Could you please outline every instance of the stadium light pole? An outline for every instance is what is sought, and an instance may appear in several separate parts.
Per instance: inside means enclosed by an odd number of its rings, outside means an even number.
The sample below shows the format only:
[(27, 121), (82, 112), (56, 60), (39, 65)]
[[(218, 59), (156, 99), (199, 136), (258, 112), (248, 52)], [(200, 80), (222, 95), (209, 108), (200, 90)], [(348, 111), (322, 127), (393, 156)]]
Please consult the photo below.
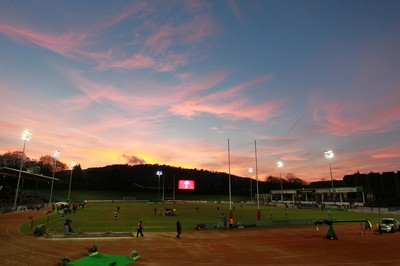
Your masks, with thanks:
[(72, 161), (71, 164), (71, 172), (69, 185), (68, 198), (68, 202), (70, 202), (70, 194), (71, 190), (72, 178), (74, 168), (76, 165), (75, 161)]
[(332, 150), (329, 150), (327, 151), (324, 152), (325, 159), (326, 157), (329, 161), (330, 172), (331, 184), (332, 190), (333, 202), (335, 206), (335, 196), (334, 191), (333, 178), (332, 173), (331, 160), (334, 156), (334, 154)]
[(255, 158), (256, 174), (256, 182), (257, 198), (257, 220), (260, 220), (261, 218), (261, 214), (259, 201), (259, 197), (258, 174), (258, 170), (257, 153), (257, 147), (256, 140), (254, 141), (255, 147)]
[(29, 130), (25, 130), (23, 133), (22, 137), (23, 141), (23, 147), (22, 151), (20, 167), (19, 172), (17, 184), (15, 198), (13, 207), (14, 211), (16, 208), (18, 195), (19, 191), (19, 187), (21, 178), (22, 169), (24, 161), (25, 154), (25, 150), (26, 142), (30, 140), (32, 135), (32, 134)]
[(281, 173), (281, 168), (283, 167), (283, 163), (282, 161), (278, 161), (276, 164), (277, 166), (280, 170), (280, 182), (281, 198), (282, 203), (283, 201), (283, 187)]
[(54, 164), (52, 180), (51, 187), (50, 195), (49, 200), (49, 205), (51, 204), (52, 200), (53, 190), (54, 182), (56, 167), (57, 159), (60, 155), (60, 151), (56, 150), (54, 153)]
[(165, 196), (164, 192), (165, 186), (165, 175), (163, 175), (162, 184), (162, 201), (164, 201)]
[(173, 182), (173, 201), (175, 201), (175, 192), (176, 184), (175, 181), (176, 183), (175, 179), (175, 175), (174, 173)]
[(233, 219), (232, 205), (231, 188), (231, 174), (230, 157), (230, 146), (229, 137), (228, 139), (228, 170), (229, 186), (229, 210), (230, 208), (229, 215), (230, 219)]
[[(252, 203), (252, 198), (253, 200), (252, 193), (253, 192), (252, 185), (252, 180), (250, 176), (250, 203)], [(248, 167), (248, 171), (251, 175), (253, 173), (253, 169), (251, 166), (249, 169)]]
[(159, 196), (160, 184), (160, 176), (164, 173), (161, 171), (157, 171), (156, 173), (158, 177), (158, 190), (157, 188), (158, 194), (158, 202), (160, 200)]

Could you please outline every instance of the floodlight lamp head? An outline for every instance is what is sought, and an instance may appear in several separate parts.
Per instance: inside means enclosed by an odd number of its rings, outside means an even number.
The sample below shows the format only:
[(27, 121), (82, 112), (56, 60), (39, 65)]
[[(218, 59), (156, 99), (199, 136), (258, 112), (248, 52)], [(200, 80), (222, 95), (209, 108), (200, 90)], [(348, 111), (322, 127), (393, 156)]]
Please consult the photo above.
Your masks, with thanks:
[(283, 166), (283, 162), (282, 161), (278, 161), (276, 164), (278, 168), (282, 168)]
[(329, 150), (325, 152), (324, 153), (325, 158), (330, 159), (334, 157), (334, 155), (333, 151)]
[(25, 141), (29, 141), (31, 138), (32, 134), (29, 130), (25, 130), (23, 133), (22, 139)]
[(251, 173), (253, 173), (253, 168), (251, 166), (249, 169), (248, 167), (248, 172)]
[(60, 155), (60, 151), (56, 150), (54, 153), (54, 158), (58, 158)]
[(164, 173), (162, 171), (158, 171), (155, 173), (159, 176), (160, 176)]
[(71, 165), (72, 168), (76, 166), (76, 162), (74, 160), (73, 162), (72, 160)]

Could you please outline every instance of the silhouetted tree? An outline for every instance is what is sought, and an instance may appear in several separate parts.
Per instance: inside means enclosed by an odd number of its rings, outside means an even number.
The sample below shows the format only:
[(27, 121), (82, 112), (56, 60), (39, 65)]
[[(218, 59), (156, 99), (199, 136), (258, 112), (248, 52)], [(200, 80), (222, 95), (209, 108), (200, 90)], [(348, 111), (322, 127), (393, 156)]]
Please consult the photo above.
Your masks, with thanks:
[(265, 181), (267, 182), (274, 183), (278, 183), (280, 182), (280, 178), (279, 177), (269, 176), (268, 176)]
[[(1, 158), (1, 166), (17, 169), (19, 168), (21, 163), (21, 159), (24, 154), (23, 155), (22, 151), (16, 151), (12, 152), (8, 152), (2, 155)], [(29, 158), (27, 157), (25, 157), (25, 161), (29, 160)]]
[(307, 182), (301, 179), (296, 177), (293, 173), (288, 173), (286, 176), (286, 178), (287, 182), (295, 184), (299, 184), (299, 185), (303, 186), (307, 185)]
[[(49, 155), (45, 155), (40, 157), (39, 162), (43, 166), (48, 168), (52, 173), (54, 170), (54, 157), (53, 157)], [(68, 166), (64, 163), (58, 160), (57, 160), (55, 172), (63, 171), (68, 169)]]

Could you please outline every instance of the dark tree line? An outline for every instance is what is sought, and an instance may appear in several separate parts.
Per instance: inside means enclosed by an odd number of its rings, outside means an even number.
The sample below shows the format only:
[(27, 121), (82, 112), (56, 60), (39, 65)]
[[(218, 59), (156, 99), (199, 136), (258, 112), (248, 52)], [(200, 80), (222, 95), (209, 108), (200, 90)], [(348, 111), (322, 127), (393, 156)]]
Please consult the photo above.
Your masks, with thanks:
[(362, 174), (358, 172), (352, 175), (348, 175), (344, 176), (343, 181), (345, 186), (358, 187), (363, 187), (363, 189), (366, 193), (367, 197), (367, 203), (372, 206), (374, 205), (381, 206), (400, 206), (400, 172), (391, 172), (377, 173), (371, 172), (367, 174)]
[[(73, 169), (73, 177), (72, 182), (75, 188), (95, 190), (134, 191), (153, 191), (158, 188), (159, 182), (164, 182), (165, 191), (169, 193), (177, 186), (178, 180), (186, 179), (195, 180), (196, 190), (189, 193), (208, 194), (228, 194), (229, 177), (227, 173), (204, 170), (182, 168), (156, 164), (120, 165), (111, 165), (105, 167), (82, 169), (78, 163)], [(363, 187), (369, 205), (392, 206), (398, 206), (400, 201), (400, 172), (393, 172), (360, 174), (358, 172), (352, 175), (347, 175), (341, 180), (333, 180), (334, 187)], [(21, 159), (24, 160), (22, 170), (51, 177), (55, 170), (55, 177), (59, 179), (57, 186), (68, 188), (71, 171), (65, 163), (57, 160), (56, 169), (54, 169), (54, 157), (49, 155), (41, 156), (39, 160), (32, 160), (20, 151), (13, 151), (0, 155), (0, 167), (19, 169), (21, 164)], [(281, 186), (285, 189), (318, 188), (331, 187), (331, 181), (323, 181), (313, 182), (309, 184), (303, 180), (298, 178), (294, 174), (290, 173), (283, 178), (271, 176), (261, 177), (259, 183), (259, 194), (269, 194), (271, 190), (279, 190)], [(231, 190), (236, 195), (248, 195), (251, 187), (256, 192), (256, 180), (231, 174)], [(11, 189), (16, 185), (15, 178), (2, 177), (0, 186), (7, 186)], [(37, 187), (45, 187), (49, 184), (39, 184), (35, 182), (30, 182)], [(163, 171), (162, 177), (157, 176), (156, 171)]]
[[(78, 169), (74, 169), (73, 176), (73, 183), (75, 188), (119, 190), (152, 191), (156, 190), (158, 185), (164, 183), (164, 188), (166, 192), (171, 193), (177, 186), (178, 180), (195, 180), (196, 190), (189, 193), (208, 194), (223, 194), (228, 193), (229, 185), (229, 175), (225, 173), (205, 170), (189, 169), (164, 165), (158, 165), (143, 164), (134, 166), (126, 165), (114, 165), (98, 168), (89, 168), (84, 170)], [(250, 186), (255, 191), (257, 180), (231, 175), (231, 191), (237, 195), (248, 195), (250, 191)], [(273, 189), (280, 189), (280, 178), (268, 177), (266, 181), (259, 181), (259, 193), (268, 193)], [(306, 185), (305, 181), (296, 178), (292, 175), (289, 179), (281, 178), (286, 189), (291, 189), (302, 188)], [(70, 177), (71, 171), (64, 171), (57, 173), (57, 178), (66, 185)], [(163, 174), (159, 177), (156, 172), (161, 170)]]
[[(89, 189), (98, 189), (136, 191), (154, 191), (158, 186), (159, 178), (156, 173), (158, 170), (164, 172), (160, 178), (160, 182), (164, 182), (164, 187), (166, 191), (171, 192), (177, 184), (178, 180), (187, 179), (194, 180), (196, 185), (196, 190), (189, 193), (210, 194), (223, 194), (228, 193), (229, 181), (229, 176), (227, 173), (204, 170), (182, 168), (156, 164), (152, 165), (148, 164), (126, 165), (113, 165), (96, 168), (90, 168), (82, 170), (80, 165), (74, 166), (72, 183), (74, 188)], [(23, 170), (47, 176), (52, 176), (54, 168), (54, 159), (51, 155), (41, 156), (39, 160), (32, 160), (21, 153), (17, 151), (15, 152), (8, 152), (0, 156), (0, 166), (4, 166), (16, 169), (19, 169), (22, 156), (24, 159)], [(231, 175), (231, 186), (232, 192), (238, 195), (249, 195), (251, 186), (254, 192), (256, 191), (256, 180), (248, 178)], [(57, 185), (66, 188), (69, 184), (69, 180), (71, 175), (71, 171), (64, 162), (57, 161), (55, 172), (55, 177), (60, 179)], [(279, 177), (268, 176), (270, 177), (259, 178), (266, 181), (259, 181), (259, 193), (263, 194), (268, 193), (272, 190), (280, 189), (281, 181)], [(302, 188), (308, 184), (304, 181), (297, 178), (292, 174), (288, 174), (286, 178), (282, 178), (282, 183), (286, 189)], [(45, 186), (48, 184), (39, 184), (39, 187)]]

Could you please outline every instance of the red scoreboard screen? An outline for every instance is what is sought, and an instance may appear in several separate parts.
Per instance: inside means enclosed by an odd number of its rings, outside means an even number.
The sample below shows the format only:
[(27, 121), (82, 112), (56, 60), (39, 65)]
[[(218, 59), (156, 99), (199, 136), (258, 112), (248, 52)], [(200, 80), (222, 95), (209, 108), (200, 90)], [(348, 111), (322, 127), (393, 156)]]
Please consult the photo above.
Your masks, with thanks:
[(193, 180), (179, 180), (178, 183), (178, 189), (181, 190), (194, 190), (195, 188), (195, 181)]

